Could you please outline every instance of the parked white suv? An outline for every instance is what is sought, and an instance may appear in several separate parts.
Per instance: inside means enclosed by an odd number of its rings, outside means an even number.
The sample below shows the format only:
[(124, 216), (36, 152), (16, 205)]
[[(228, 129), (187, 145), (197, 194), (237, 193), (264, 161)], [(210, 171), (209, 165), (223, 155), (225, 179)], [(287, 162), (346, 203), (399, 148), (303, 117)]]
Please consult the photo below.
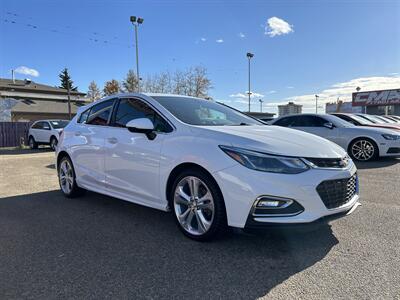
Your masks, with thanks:
[(35, 122), (30, 127), (28, 135), (28, 139), (29, 145), (31, 149), (36, 149), (40, 145), (49, 145), (54, 151), (58, 143), (60, 133), (66, 125), (70, 122), (66, 120), (39, 120)]
[(67, 198), (76, 196), (86, 189), (165, 211), (172, 210), (175, 221), (184, 234), (196, 240), (206, 240), (225, 230), (226, 226), (242, 228), (283, 224), (309, 223), (330, 215), (339, 216), (353, 211), (358, 205), (358, 182), (356, 167), (341, 147), (323, 138), (296, 130), (268, 125), (226, 106), (212, 101), (184, 96), (149, 94), (122, 94), (112, 96), (80, 108), (77, 115), (63, 131), (56, 152), (56, 163), (61, 190)]

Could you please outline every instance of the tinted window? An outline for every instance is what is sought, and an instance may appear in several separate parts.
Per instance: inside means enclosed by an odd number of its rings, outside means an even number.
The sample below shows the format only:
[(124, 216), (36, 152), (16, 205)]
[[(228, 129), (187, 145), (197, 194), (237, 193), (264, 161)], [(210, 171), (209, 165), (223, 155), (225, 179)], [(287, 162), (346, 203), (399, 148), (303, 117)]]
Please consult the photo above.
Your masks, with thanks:
[(48, 122), (40, 122), (42, 123), (41, 127), (42, 125), (42, 129), (46, 130), (50, 130), (50, 126)]
[(324, 124), (328, 122), (322, 118), (316, 116), (312, 116), (307, 115), (303, 116), (299, 116), (293, 117), (293, 121), (290, 126), (295, 127), (323, 127)]
[(293, 117), (288, 117), (280, 119), (273, 124), (276, 125), (286, 127), (290, 126), (292, 122)]
[(82, 113), (81, 114), (78, 120), (78, 123), (82, 123), (86, 122), (90, 111), (90, 109), (88, 109)]
[(246, 115), (227, 106), (212, 101), (194, 98), (184, 97), (154, 96), (153, 98), (157, 101), (169, 111), (177, 118), (183, 122), (188, 124), (201, 126), (242, 125), (264, 125), (263, 123), (247, 116)]
[(141, 100), (133, 99), (121, 99), (118, 106), (115, 116), (114, 125), (120, 127), (125, 127), (128, 122), (135, 119), (142, 118), (147, 118), (151, 120), (154, 125), (155, 131), (160, 132), (172, 132), (172, 127), (158, 114), (149, 106)]
[(104, 126), (108, 124), (108, 121), (112, 111), (114, 100), (115, 99), (111, 99), (111, 100), (104, 101), (96, 105), (92, 106), (91, 110), (86, 123), (88, 124)]
[(42, 122), (37, 122), (31, 127), (34, 129), (42, 129)]

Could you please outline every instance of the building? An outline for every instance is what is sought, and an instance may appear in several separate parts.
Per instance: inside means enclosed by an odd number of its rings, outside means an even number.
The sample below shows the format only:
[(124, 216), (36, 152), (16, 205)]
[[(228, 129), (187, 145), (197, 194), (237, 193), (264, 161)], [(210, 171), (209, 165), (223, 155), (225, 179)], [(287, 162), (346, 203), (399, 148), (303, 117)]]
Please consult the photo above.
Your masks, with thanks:
[(348, 102), (338, 101), (340, 102), (330, 103), (326, 103), (325, 108), (326, 114), (338, 112), (345, 113), (361, 113), (363, 112), (362, 107), (357, 107), (352, 105), (352, 102)]
[(244, 112), (245, 114), (257, 119), (267, 122), (265, 121), (271, 121), (274, 117), (275, 114), (274, 113), (262, 112)]
[(279, 117), (288, 115), (297, 114), (301, 114), (302, 112), (302, 105), (295, 104), (294, 102), (288, 102), (288, 104), (282, 105), (278, 105)]
[(357, 92), (352, 94), (352, 107), (361, 107), (365, 113), (379, 115), (400, 115), (400, 89), (393, 89), (389, 90), (383, 90), (373, 91)]
[[(67, 90), (42, 84), (37, 83), (30, 80), (20, 80), (0, 79), (0, 121), (32, 121), (40, 119), (69, 119), (68, 98), (68, 94)], [(88, 104), (89, 99), (84, 98), (85, 94), (77, 91), (70, 91), (71, 112), (72, 116), (75, 115), (79, 107)]]

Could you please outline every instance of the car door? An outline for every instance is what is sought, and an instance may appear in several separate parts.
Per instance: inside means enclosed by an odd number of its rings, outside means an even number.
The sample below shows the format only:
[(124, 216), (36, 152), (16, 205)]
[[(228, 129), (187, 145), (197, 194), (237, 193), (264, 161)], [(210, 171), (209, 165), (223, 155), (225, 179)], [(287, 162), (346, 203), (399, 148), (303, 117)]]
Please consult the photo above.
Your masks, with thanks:
[(41, 129), (42, 129), (42, 123), (41, 121), (37, 121), (31, 126), (30, 131), (30, 135), (32, 135), (35, 141), (38, 142), (39, 142)]
[(300, 116), (295, 116), (291, 125), (293, 128), (308, 132), (309, 133), (314, 134), (332, 141), (336, 143), (338, 142), (338, 130), (335, 126), (327, 127), (328, 123), (332, 124), (327, 120), (322, 117), (318, 116), (308, 115), (302, 115), (304, 116), (298, 115)]
[(50, 123), (46, 121), (43, 121), (41, 133), (40, 131), (40, 142), (47, 143), (51, 142), (50, 141), (50, 137), (52, 133)]
[[(116, 105), (112, 123), (113, 127), (108, 131), (105, 141), (106, 152), (105, 161), (106, 182), (107, 188), (113, 195), (134, 202), (152, 206), (157, 205), (160, 201), (159, 176), (160, 159), (161, 148), (164, 140), (173, 130), (172, 126), (153, 108), (147, 103), (139, 99), (131, 98), (121, 98)], [(139, 118), (148, 118), (153, 122), (156, 135), (155, 139), (149, 139), (146, 134), (135, 132), (131, 132), (126, 128), (126, 124), (130, 121)]]
[(88, 110), (84, 111), (80, 116), (76, 125), (74, 133), (74, 147), (71, 149), (73, 161), (78, 183), (92, 189), (105, 189), (104, 157), (106, 152), (104, 147), (105, 139), (108, 136), (107, 131), (109, 128), (109, 124), (115, 99), (110, 99), (101, 102), (93, 106)]

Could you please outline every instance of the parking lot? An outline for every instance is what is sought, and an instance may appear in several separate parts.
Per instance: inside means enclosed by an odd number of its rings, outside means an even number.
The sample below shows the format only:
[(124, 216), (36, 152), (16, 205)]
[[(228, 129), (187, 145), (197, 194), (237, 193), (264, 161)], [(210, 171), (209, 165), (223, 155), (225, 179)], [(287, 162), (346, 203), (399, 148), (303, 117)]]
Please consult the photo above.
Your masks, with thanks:
[(0, 151), (0, 299), (33, 298), (49, 299), (62, 298), (221, 298), (256, 298), (293, 299), (362, 298), (400, 299), (400, 159), (382, 159), (376, 162), (359, 164), (362, 205), (350, 216), (336, 220), (313, 231), (273, 229), (260, 233), (232, 232), (222, 239), (211, 243), (198, 243), (184, 237), (177, 229), (170, 214), (89, 192), (83, 198), (65, 199), (59, 190), (52, 151)]

